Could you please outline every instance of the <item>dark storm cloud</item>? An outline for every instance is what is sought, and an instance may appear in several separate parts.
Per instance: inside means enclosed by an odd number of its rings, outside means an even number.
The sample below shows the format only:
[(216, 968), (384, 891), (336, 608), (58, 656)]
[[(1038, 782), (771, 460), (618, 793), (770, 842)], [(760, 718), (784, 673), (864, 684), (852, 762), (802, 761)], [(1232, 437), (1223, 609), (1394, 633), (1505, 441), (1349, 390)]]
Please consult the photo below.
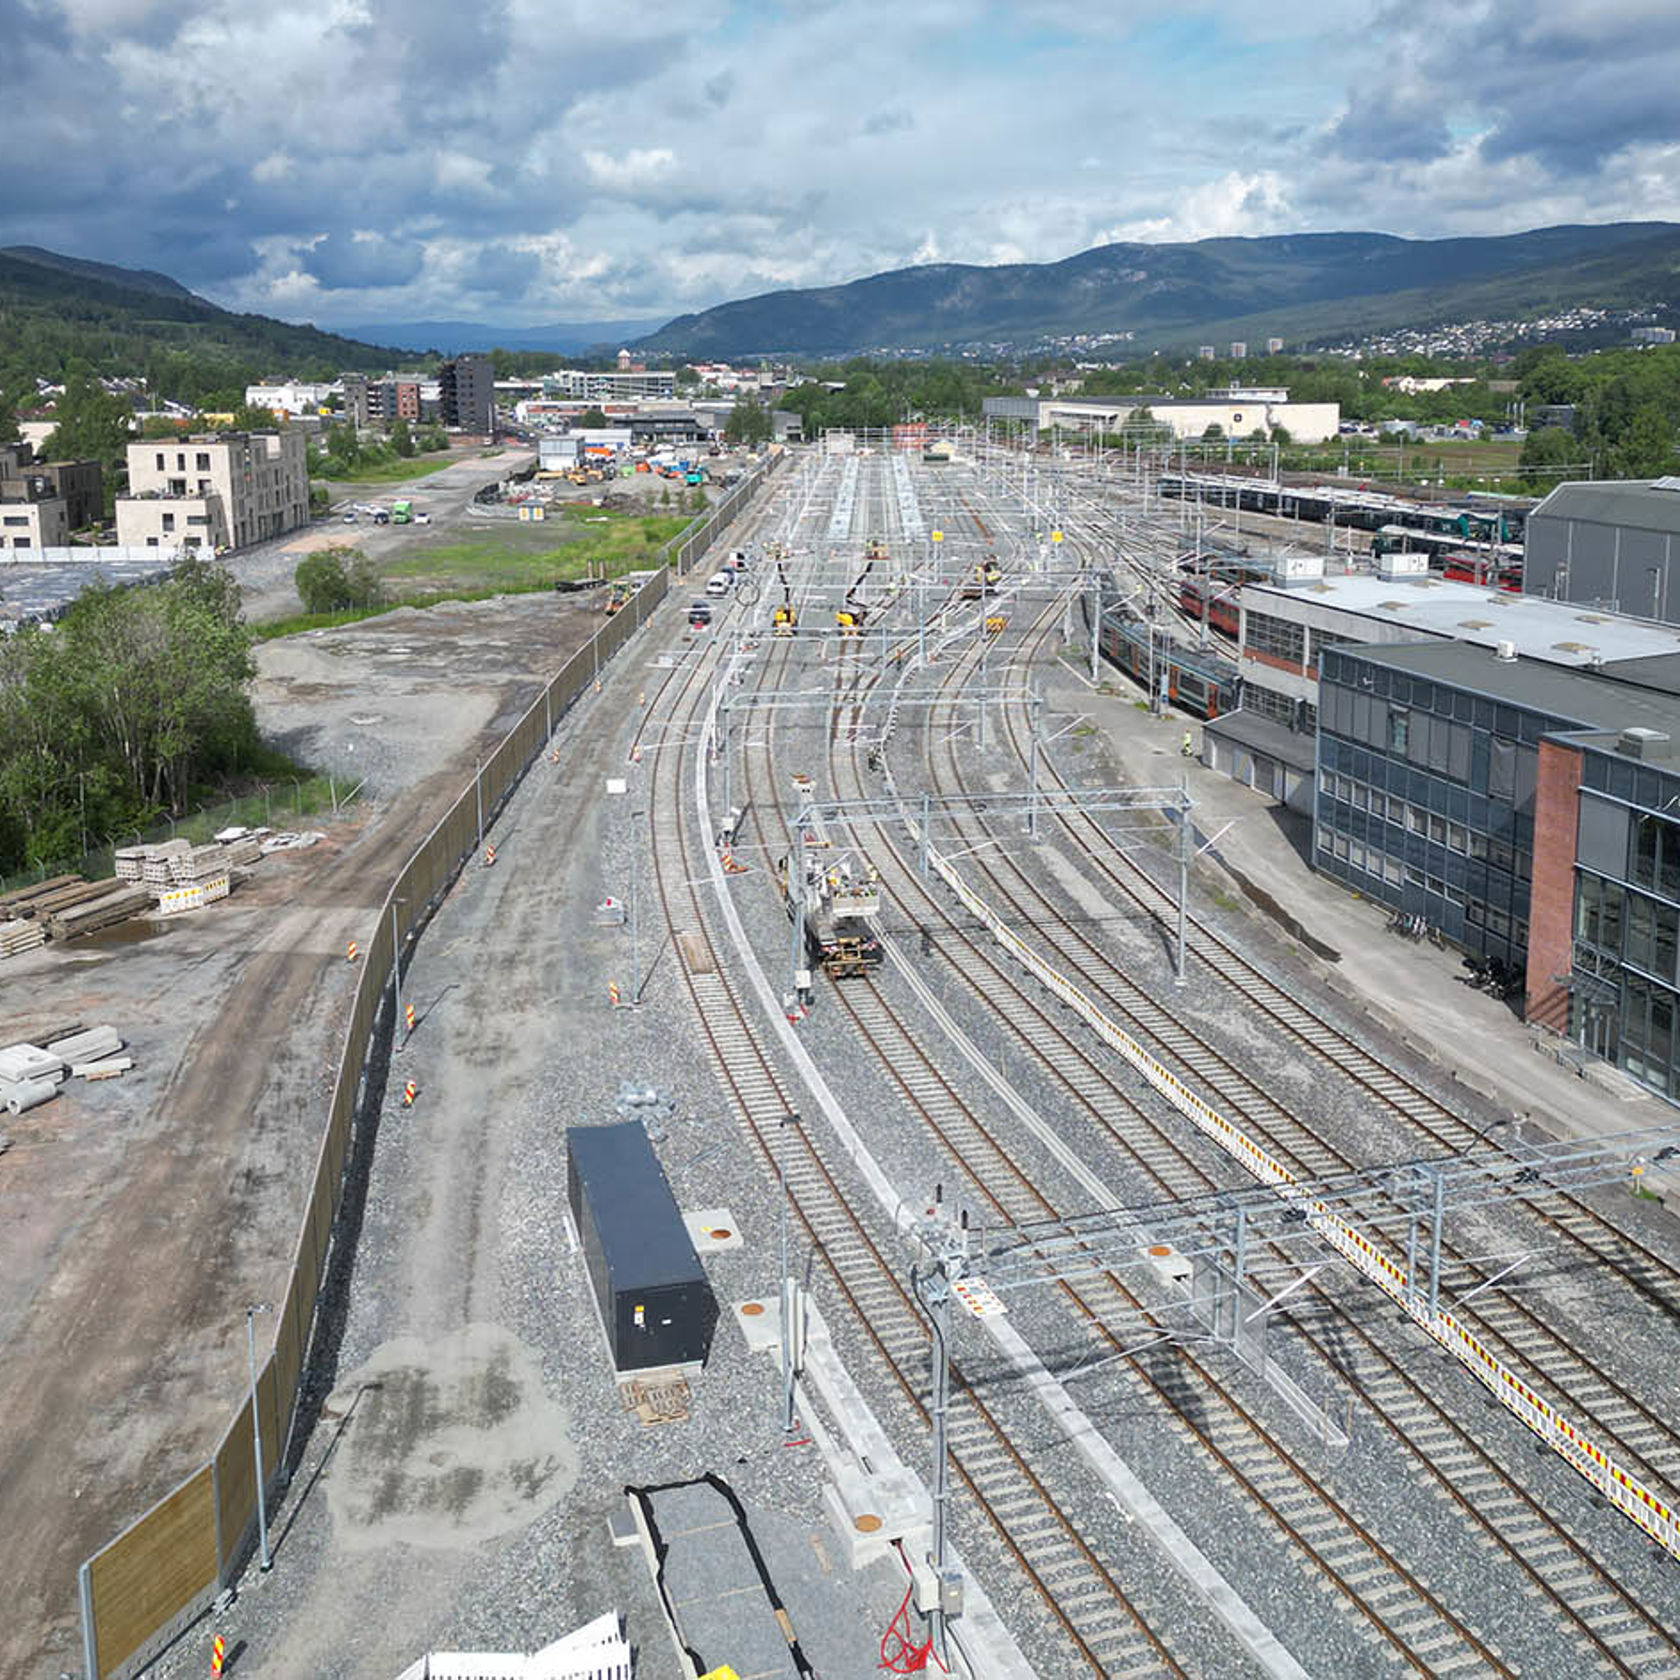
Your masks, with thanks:
[(1451, 141), (1437, 93), (1428, 89), (1408, 94), (1393, 86), (1379, 85), (1362, 94), (1335, 123), (1325, 141), (1328, 149), (1351, 161), (1426, 161), (1442, 156), (1450, 149)]
[(465, 277), (468, 290), (473, 297), (500, 303), (516, 302), (524, 297), (541, 274), (543, 265), (540, 257), (534, 252), (514, 249), (504, 244), (492, 242), (481, 247), (472, 258)]
[(303, 268), (328, 289), (356, 289), (400, 286), (417, 277), (424, 262), (424, 249), (417, 241), (373, 235), (354, 236), (336, 232), (325, 237), (302, 257)]
[(1527, 158), (1560, 180), (1592, 175), (1627, 148), (1680, 141), (1680, 105), (1673, 92), (1680, 75), (1680, 9), (1646, 0), (1491, 0), (1480, 5), (1429, 0), (1386, 7), (1377, 14), (1372, 34), (1387, 66), (1385, 74), (1362, 77), (1326, 137), (1326, 148), (1348, 162), (1426, 162), (1445, 155), (1452, 145), (1449, 120), (1491, 165)]

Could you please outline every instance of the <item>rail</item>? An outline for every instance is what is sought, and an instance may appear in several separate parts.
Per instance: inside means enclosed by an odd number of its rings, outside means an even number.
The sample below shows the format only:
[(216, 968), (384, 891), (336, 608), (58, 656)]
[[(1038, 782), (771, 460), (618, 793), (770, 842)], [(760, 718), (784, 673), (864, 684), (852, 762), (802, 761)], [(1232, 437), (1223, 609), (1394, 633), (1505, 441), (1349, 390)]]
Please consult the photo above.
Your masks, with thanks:
[(1047, 988), (1071, 1008), (1155, 1090), (1249, 1172), (1304, 1209), (1308, 1223), (1332, 1247), (1401, 1306), (1428, 1335), (1461, 1362), (1498, 1400), (1603, 1496), (1672, 1555), (1680, 1559), (1680, 1517), (1597, 1446), (1589, 1432), (1548, 1404), (1509, 1370), (1446, 1310), (1428, 1311), (1405, 1268), (1390, 1260), (1350, 1222), (1297, 1185), (1296, 1178), (1250, 1137), (1199, 1097), (1007, 926), (999, 915), (964, 882), (948, 859), (930, 847), (928, 864), (970, 913)]

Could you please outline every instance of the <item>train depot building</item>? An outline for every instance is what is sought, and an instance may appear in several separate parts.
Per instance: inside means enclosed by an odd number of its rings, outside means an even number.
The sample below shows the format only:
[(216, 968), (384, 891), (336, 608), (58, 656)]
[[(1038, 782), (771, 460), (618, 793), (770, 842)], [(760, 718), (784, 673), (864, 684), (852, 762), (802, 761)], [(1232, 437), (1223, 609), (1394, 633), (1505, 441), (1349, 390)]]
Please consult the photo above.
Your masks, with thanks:
[(1527, 1019), (1565, 1033), (1665, 1097), (1680, 1099), (1680, 969), (1680, 652), (1573, 667), (1518, 656), (1508, 643), (1495, 649), (1446, 640), (1326, 650), (1321, 669), (1313, 855), (1318, 870), (1402, 914), (1420, 916), (1453, 944), (1524, 972)]

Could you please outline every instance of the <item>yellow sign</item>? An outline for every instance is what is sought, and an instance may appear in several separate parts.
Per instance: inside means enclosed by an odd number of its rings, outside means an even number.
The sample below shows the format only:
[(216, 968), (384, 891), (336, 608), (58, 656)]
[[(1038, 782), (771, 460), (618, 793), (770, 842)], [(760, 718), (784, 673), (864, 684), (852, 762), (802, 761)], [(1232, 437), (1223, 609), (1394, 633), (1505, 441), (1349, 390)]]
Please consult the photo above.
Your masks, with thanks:
[(699, 1680), (740, 1680), (737, 1673), (730, 1665), (722, 1665), (699, 1677)]
[(1062, 542), (1063, 538), (1063, 534), (1061, 530), (1057, 529), (1050, 532), (1050, 541), (1054, 544), (1058, 544)]
[(941, 530), (935, 529), (930, 534), (932, 542), (938, 543), (943, 541), (944, 534)]

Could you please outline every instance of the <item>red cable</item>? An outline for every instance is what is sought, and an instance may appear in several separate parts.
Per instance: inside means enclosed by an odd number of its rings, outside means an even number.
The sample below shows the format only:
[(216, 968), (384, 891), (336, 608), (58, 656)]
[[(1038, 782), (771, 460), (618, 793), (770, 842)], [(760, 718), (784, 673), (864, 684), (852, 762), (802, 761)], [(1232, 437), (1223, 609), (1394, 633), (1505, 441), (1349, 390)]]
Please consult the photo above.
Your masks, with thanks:
[[(908, 1611), (914, 1588), (913, 1579), (899, 1608), (889, 1624), (880, 1644), (880, 1668), (894, 1674), (910, 1674), (925, 1671), (932, 1652), (932, 1639), (918, 1646), (914, 1642)], [(896, 1640), (898, 1649), (891, 1655), (887, 1654), (889, 1642)]]

